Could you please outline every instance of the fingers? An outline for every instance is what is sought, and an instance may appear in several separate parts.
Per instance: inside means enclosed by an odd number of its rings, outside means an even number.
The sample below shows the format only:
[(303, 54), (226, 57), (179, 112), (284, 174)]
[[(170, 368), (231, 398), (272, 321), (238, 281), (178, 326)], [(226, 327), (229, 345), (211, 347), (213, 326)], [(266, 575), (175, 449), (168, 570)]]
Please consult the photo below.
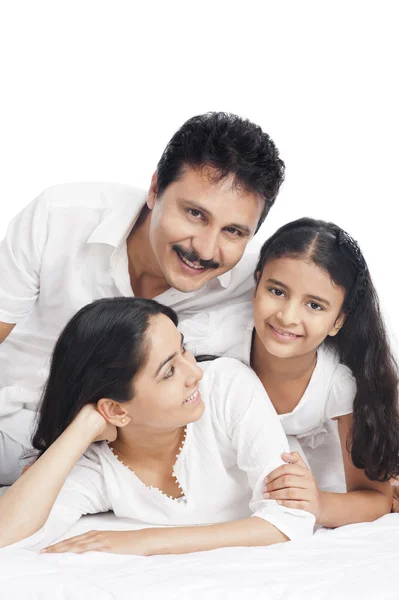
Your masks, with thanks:
[(304, 501), (282, 500), (278, 500), (277, 503), (288, 508), (302, 510), (309, 512), (313, 512), (312, 511), (310, 507), (310, 503), (308, 501)]
[(272, 492), (268, 492), (264, 494), (265, 498), (278, 501), (284, 500), (291, 501), (303, 501), (310, 502), (312, 498), (311, 490), (302, 488), (289, 487), (287, 488), (276, 490)]
[(303, 467), (308, 468), (306, 464), (301, 455), (297, 452), (292, 452), (288, 453), (284, 453), (282, 454), (282, 458), (285, 462), (293, 464), (297, 464)]
[(264, 483), (268, 484), (273, 481), (284, 476), (298, 476), (296, 477), (304, 476), (309, 473), (309, 469), (297, 464), (285, 464), (287, 465), (282, 465), (278, 467), (274, 470), (264, 479)]
[(264, 487), (264, 491), (268, 493), (283, 489), (292, 488), (308, 489), (313, 487), (313, 479), (300, 475), (283, 475), (275, 480), (267, 483)]
[(79, 554), (90, 551), (101, 551), (104, 547), (104, 541), (100, 531), (91, 531), (84, 534), (67, 539), (43, 549), (40, 553), (61, 553), (70, 552)]

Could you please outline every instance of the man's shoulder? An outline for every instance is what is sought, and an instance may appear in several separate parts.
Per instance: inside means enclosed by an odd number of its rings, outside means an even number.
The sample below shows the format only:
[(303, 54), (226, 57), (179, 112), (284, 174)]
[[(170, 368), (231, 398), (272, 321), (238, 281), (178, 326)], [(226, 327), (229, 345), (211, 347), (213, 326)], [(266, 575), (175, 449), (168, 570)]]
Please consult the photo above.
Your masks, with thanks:
[(116, 209), (128, 203), (142, 203), (145, 196), (145, 191), (139, 188), (125, 184), (106, 182), (72, 182), (52, 186), (44, 190), (41, 195), (43, 197), (50, 208), (76, 208), (99, 209)]

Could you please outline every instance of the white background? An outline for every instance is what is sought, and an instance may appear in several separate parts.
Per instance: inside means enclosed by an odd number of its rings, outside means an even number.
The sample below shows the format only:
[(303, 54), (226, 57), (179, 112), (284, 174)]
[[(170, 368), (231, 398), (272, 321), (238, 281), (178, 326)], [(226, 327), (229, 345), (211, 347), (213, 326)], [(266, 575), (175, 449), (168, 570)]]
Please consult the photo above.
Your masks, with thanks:
[(0, 238), (4, 236), (9, 219), (46, 186), (69, 181), (116, 181), (146, 187), (166, 142), (187, 117), (210, 110), (226, 110), (251, 118), (273, 137), (287, 166), (286, 184), (260, 234), (263, 239), (284, 222), (305, 215), (333, 220), (350, 232), (360, 242), (378, 289), (391, 334), (399, 338), (397, 225), (399, 137), (399, 95), (397, 90), (399, 62), (398, 21), (395, 17), (396, 1), (250, 1), (129, 1), (115, 0), (19, 1), (0, 3), (0, 58), (1, 62), (0, 123)]

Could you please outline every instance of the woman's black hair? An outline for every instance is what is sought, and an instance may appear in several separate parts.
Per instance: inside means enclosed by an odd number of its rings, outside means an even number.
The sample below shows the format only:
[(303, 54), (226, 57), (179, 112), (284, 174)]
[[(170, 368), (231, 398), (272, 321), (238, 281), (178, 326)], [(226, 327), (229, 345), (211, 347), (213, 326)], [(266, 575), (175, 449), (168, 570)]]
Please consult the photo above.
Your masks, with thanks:
[(51, 360), (50, 371), (43, 393), (36, 429), (32, 438), (32, 445), (40, 455), (54, 442), (86, 404), (95, 403), (102, 398), (109, 398), (121, 403), (130, 401), (134, 395), (134, 380), (147, 361), (150, 343), (146, 335), (151, 320), (155, 315), (164, 314), (177, 326), (178, 322), (177, 315), (172, 309), (153, 300), (125, 297), (98, 300), (84, 307), (73, 316), (62, 331), (54, 348)]
[(341, 311), (347, 315), (344, 324), (336, 336), (327, 337), (324, 344), (336, 352), (341, 363), (349, 367), (356, 381), (357, 389), (353, 409), (353, 426), (348, 445), (354, 466), (364, 470), (369, 479), (384, 481), (399, 474), (398, 368), (389, 344), (388, 337), (381, 313), (377, 294), (373, 285), (366, 262), (358, 245), (349, 235), (335, 224), (309, 218), (303, 218), (284, 225), (268, 239), (262, 247), (254, 278), (259, 282), (265, 266), (271, 260), (284, 257), (303, 258), (310, 261), (328, 273), (334, 283), (345, 290), (345, 297)]

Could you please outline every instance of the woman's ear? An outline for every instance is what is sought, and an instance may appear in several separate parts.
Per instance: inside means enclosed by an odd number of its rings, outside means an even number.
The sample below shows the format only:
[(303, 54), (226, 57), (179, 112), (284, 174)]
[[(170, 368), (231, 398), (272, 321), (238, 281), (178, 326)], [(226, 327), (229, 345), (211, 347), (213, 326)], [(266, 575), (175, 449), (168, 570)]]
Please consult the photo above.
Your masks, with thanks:
[(128, 414), (123, 404), (117, 402), (113, 400), (106, 398), (101, 398), (97, 403), (97, 409), (99, 413), (103, 416), (105, 420), (115, 426), (119, 427), (123, 427), (127, 425), (131, 420), (131, 418)]
[(330, 331), (328, 335), (332, 337), (338, 334), (339, 331), (343, 326), (345, 322), (347, 315), (347, 314), (343, 312), (337, 318), (332, 329)]
[(158, 192), (157, 175), (157, 171), (155, 171), (153, 175), (152, 175), (150, 188), (148, 193), (147, 202), (147, 206), (151, 211), (154, 207), (157, 197)]

